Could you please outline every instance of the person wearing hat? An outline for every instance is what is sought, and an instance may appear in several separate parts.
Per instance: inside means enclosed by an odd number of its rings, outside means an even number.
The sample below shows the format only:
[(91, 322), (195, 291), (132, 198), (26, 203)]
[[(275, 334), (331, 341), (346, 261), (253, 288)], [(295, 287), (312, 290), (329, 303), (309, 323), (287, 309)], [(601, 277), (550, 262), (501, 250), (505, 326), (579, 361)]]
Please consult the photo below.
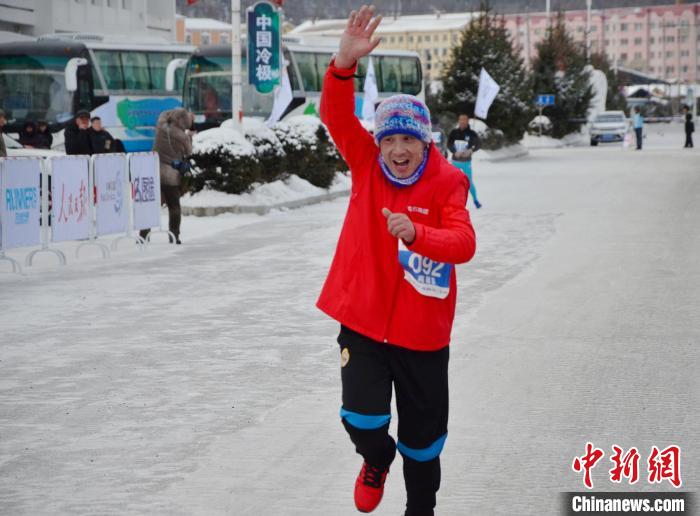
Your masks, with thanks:
[[(364, 461), (355, 483), (354, 498), (357, 509), (365, 513), (374, 510), (382, 499), (385, 480), (397, 451), (402, 455), (404, 479), (407, 493), (406, 516), (433, 515), (440, 480), (440, 454), (447, 437), (448, 403), (447, 372), (450, 336), (456, 301), (455, 265), (469, 261), (475, 253), (475, 235), (466, 206), (469, 179), (443, 157), (432, 141), (429, 109), (416, 96), (396, 94), (380, 103), (375, 114), (375, 137), (368, 134), (354, 114), (354, 76), (358, 60), (372, 51), (380, 42), (372, 36), (382, 17), (373, 18), (375, 8), (364, 6), (350, 14), (339, 48), (325, 75), (321, 100), (321, 117), (351, 171), (352, 183), (350, 201), (329, 272), (316, 306), (340, 324), (339, 344), (342, 391), (341, 422)], [(389, 436), (392, 388), (396, 391), (398, 418), (398, 441)]]
[(37, 122), (36, 139), (36, 148), (50, 149), (53, 142), (53, 137), (50, 131), (48, 124), (46, 120), (40, 120)]
[(7, 157), (7, 151), (3, 133), (4, 127), (6, 124), (6, 116), (4, 110), (0, 110), (0, 157)]
[(91, 155), (93, 152), (89, 130), (90, 124), (90, 113), (86, 110), (79, 110), (76, 114), (74, 123), (69, 124), (64, 131), (65, 149), (67, 155)]

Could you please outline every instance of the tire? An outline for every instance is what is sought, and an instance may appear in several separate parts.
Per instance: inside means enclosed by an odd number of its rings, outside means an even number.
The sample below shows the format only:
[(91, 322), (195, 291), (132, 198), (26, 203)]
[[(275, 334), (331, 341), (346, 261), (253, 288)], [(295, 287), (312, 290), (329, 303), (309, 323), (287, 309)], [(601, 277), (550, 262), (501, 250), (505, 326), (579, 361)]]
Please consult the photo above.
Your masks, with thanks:
[(590, 142), (591, 147), (592, 146), (596, 146), (598, 145), (598, 141), (592, 139)]

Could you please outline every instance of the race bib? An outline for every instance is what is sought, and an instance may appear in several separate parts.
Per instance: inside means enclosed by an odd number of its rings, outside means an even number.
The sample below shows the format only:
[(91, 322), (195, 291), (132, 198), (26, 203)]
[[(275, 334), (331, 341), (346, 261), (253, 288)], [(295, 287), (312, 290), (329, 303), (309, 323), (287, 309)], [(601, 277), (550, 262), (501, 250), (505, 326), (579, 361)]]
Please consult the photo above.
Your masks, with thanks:
[(404, 279), (422, 295), (435, 298), (444, 299), (448, 296), (450, 287), (450, 277), (453, 264), (434, 261), (426, 257), (420, 255), (407, 249), (402, 240), (399, 238), (398, 256), (399, 262), (404, 270)]

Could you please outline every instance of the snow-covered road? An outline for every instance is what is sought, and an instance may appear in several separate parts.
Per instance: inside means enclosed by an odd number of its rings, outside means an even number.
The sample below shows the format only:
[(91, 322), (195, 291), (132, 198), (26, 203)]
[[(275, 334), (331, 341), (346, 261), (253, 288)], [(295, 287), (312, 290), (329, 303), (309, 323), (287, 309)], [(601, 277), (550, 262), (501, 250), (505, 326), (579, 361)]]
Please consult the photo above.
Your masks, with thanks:
[[(142, 256), (125, 245), (113, 259), (72, 260), (67, 268), (41, 266), (23, 276), (0, 273), (0, 514), (17, 515), (352, 515), (352, 488), (360, 463), (338, 419), (340, 393), (337, 324), (313, 308), (337, 240), (347, 197), (329, 203), (265, 216), (228, 216), (183, 221), (183, 247), (157, 245)], [(458, 268), (460, 294), (452, 342), (450, 435), (443, 454), (443, 483), (438, 498), (438, 515), (556, 515), (559, 492), (583, 490), (581, 478), (570, 467), (589, 440), (606, 452), (605, 461), (592, 472), (597, 490), (653, 490), (646, 480), (646, 457), (651, 446), (681, 445), (683, 490), (699, 490), (700, 479), (700, 154), (680, 149), (678, 128), (652, 127), (642, 153), (610, 146), (538, 150), (519, 160), (474, 165), (482, 211), (472, 213), (479, 245), (474, 261)], [(642, 478), (636, 486), (615, 486), (608, 478), (610, 446), (640, 449)], [(404, 497), (399, 458), (389, 477), (385, 499), (376, 514), (401, 514)]]

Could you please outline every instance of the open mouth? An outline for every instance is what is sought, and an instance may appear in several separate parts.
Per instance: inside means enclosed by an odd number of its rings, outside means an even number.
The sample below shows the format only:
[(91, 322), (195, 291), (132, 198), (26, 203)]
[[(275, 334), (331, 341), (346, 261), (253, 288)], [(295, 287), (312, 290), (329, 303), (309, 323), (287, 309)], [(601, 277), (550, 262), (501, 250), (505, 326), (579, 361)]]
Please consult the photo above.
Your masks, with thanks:
[(402, 174), (406, 173), (408, 171), (409, 161), (408, 159), (403, 160), (399, 160), (393, 159), (392, 162), (395, 172)]

